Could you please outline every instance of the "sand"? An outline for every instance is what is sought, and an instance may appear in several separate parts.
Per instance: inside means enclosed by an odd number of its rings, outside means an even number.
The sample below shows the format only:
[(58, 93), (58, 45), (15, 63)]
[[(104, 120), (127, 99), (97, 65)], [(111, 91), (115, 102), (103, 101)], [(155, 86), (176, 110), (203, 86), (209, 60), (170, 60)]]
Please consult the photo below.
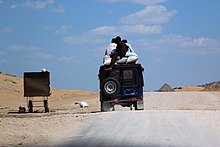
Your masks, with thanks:
[[(62, 90), (51, 87), (52, 94), (49, 98), (48, 105), (49, 103), (49, 113), (44, 113), (44, 108), (39, 108), (41, 107), (34, 108), (35, 113), (18, 113), (19, 107), (20, 106), (27, 108), (27, 99), (23, 95), (23, 79), (18, 77), (0, 74), (0, 146), (34, 146), (32, 145), (40, 146), (51, 145), (59, 143), (65, 140), (65, 141), (80, 133), (80, 131), (89, 126), (96, 119), (98, 115), (101, 115), (100, 111), (99, 94), (98, 92), (85, 91), (79, 90)], [(159, 95), (155, 97), (154, 93), (146, 93), (145, 109), (150, 110), (175, 110), (173, 109), (182, 110), (218, 110), (220, 105), (220, 92), (215, 91), (211, 93), (213, 98), (209, 100), (206, 99), (207, 91), (202, 94), (198, 97), (193, 98), (189, 98), (188, 93), (183, 93), (187, 99), (178, 100), (178, 96), (184, 91), (182, 89), (175, 94), (173, 98), (165, 94)], [(194, 91), (200, 91), (202, 89), (188, 86), (185, 91), (191, 92)], [(77, 102), (87, 102), (90, 107), (81, 108)], [(200, 100), (203, 100), (205, 104), (210, 103), (205, 107), (197, 103), (198, 101), (204, 103)], [(125, 109), (129, 111), (129, 108)], [(42, 99), (41, 97), (37, 99)]]
[[(1, 133), (0, 142), (0, 146), (27, 146), (47, 144), (55, 144), (65, 138), (65, 139), (69, 138), (78, 132), (82, 129), (88, 126), (93, 119), (93, 115), (98, 115), (99, 107), (99, 96), (97, 92), (86, 91), (78, 90), (62, 90), (51, 87), (52, 95), (48, 98), (49, 109), (49, 113), (44, 113), (44, 107), (34, 107), (35, 113), (18, 113), (19, 107), (20, 106), (27, 108), (27, 99), (23, 95), (23, 79), (17, 77), (1, 74), (0, 75), (0, 135)], [(75, 102), (82, 102), (83, 101), (89, 103), (89, 107), (82, 108)], [(34, 99), (43, 100), (43, 97), (36, 97)]]

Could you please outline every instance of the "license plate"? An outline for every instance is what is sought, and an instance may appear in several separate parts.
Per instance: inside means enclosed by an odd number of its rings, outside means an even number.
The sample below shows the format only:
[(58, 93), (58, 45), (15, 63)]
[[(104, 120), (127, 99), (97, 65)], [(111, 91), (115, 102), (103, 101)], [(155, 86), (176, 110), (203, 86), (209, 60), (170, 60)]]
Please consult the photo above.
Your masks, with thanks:
[(137, 109), (144, 109), (144, 105), (143, 100), (139, 100), (138, 102), (137, 100)]

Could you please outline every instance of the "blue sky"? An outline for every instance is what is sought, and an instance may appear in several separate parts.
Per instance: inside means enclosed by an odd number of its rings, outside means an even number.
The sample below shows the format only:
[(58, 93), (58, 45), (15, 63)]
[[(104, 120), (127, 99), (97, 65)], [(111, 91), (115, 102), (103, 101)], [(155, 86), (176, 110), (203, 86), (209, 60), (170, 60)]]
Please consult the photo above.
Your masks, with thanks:
[(16, 1), (8, 0), (0, 0), (0, 71), (10, 73), (22, 77), (24, 71), (39, 71), (43, 68), (48, 69), (51, 73), (51, 85), (58, 88), (67, 89), (77, 89), (98, 91), (98, 71), (99, 67), (102, 63), (102, 59), (107, 45), (114, 36), (119, 35), (123, 38), (127, 39), (139, 56), (139, 61), (145, 69), (145, 90), (149, 91), (158, 89), (165, 83), (169, 83), (172, 87), (188, 85), (197, 85), (220, 80), (220, 1), (218, 0), (153, 0), (23, 0)]

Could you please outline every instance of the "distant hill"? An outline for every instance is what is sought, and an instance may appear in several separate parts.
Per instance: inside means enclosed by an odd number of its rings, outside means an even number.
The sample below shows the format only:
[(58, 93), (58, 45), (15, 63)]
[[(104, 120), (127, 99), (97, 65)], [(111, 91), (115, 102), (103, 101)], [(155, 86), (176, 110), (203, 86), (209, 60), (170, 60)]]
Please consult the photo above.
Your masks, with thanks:
[(23, 82), (22, 78), (17, 77), (14, 75), (9, 74), (5, 73), (0, 73), (0, 89), (2, 93), (4, 89), (4, 93), (6, 89), (7, 90), (10, 90), (9, 94), (10, 92), (11, 94), (15, 92), (16, 94), (18, 93), (22, 93)]
[(0, 71), (0, 74), (5, 75), (16, 77), (16, 75), (14, 75), (6, 73)]
[[(178, 92), (191, 91), (220, 91), (220, 81), (215, 81), (217, 82), (213, 82), (200, 85), (196, 86), (181, 86), (173, 88), (174, 92)], [(160, 91), (159, 89), (158, 91)]]
[(220, 81), (216, 81), (218, 82), (213, 82), (205, 84), (199, 85), (198, 86), (198, 87), (202, 87), (206, 89), (204, 90), (220, 90)]
[[(83, 111), (83, 112), (87, 111), (89, 112), (94, 111), (98, 111), (99, 109), (99, 105), (98, 101), (99, 101), (98, 93), (96, 92), (81, 90), (77, 90), (69, 89), (71, 90), (62, 89), (58, 89), (50, 86), (52, 94), (49, 98), (49, 107), (51, 111), (66, 110), (64, 111), (69, 110), (77, 112)], [(3, 73), (0, 73), (0, 115), (8, 112), (17, 111), (19, 106), (27, 106), (27, 100), (25, 96), (24, 98), (23, 82), (23, 78), (17, 77), (14, 75), (7, 74)], [(77, 102), (82, 102), (80, 101), (84, 101), (89, 103), (90, 107), (82, 109), (77, 105), (74, 104)], [(42, 97), (36, 98), (37, 99), (43, 100), (42, 99)]]

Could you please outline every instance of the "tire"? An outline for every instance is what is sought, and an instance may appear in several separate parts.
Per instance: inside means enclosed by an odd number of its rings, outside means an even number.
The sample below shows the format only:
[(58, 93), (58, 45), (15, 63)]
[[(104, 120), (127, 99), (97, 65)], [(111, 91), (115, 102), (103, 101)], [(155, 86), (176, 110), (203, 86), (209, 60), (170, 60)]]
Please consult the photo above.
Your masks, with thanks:
[(130, 107), (131, 112), (133, 109), (132, 104)]
[(137, 108), (137, 104), (134, 104), (134, 105), (135, 110), (139, 110)]
[(28, 109), (29, 113), (33, 113), (33, 104), (31, 100), (29, 100)]
[(48, 103), (47, 99), (46, 101), (45, 99), (44, 102), (45, 113), (49, 112)]
[(103, 80), (101, 84), (101, 90), (103, 94), (104, 95), (108, 97), (112, 97), (110, 98), (117, 96), (121, 90), (120, 82), (116, 79), (114, 78), (107, 78)]
[(101, 105), (101, 112), (106, 112), (110, 111), (111, 105), (110, 107), (110, 103), (106, 102), (103, 102), (102, 100)]
[(45, 113), (49, 113), (49, 108), (47, 107), (45, 107)]

